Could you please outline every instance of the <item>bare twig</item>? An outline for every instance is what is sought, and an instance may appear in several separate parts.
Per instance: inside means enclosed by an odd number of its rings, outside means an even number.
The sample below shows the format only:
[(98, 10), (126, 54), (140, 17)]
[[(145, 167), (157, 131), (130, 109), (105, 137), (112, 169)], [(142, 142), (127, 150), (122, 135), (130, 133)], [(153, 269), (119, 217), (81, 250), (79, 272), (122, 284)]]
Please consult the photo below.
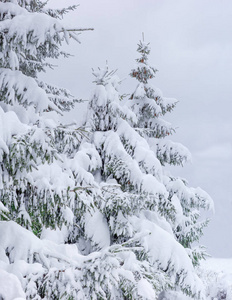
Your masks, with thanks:
[(72, 29), (63, 29), (60, 31), (58, 32), (68, 31), (69, 33), (69, 31), (73, 32), (77, 32), (78, 30), (78, 32), (83, 31), (92, 31), (95, 29), (93, 28), (80, 28), (74, 29), (76, 28)]

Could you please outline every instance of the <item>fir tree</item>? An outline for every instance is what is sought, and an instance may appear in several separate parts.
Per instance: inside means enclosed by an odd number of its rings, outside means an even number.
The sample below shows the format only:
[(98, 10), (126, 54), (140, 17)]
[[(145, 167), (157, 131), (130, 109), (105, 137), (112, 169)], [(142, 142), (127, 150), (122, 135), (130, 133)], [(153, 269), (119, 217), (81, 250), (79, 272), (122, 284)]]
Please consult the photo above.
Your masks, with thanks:
[[(71, 38), (75, 38), (75, 31), (64, 28), (57, 19), (63, 16), (63, 14), (76, 7), (72, 7), (62, 10), (45, 9), (46, 2), (38, 1), (3, 1), (0, 6), (0, 93), (1, 99), (0, 104), (2, 125), (1, 130), (1, 166), (0, 185), (1, 203), (8, 211), (8, 218), (17, 222), (39, 235), (43, 226), (54, 228), (58, 225), (60, 227), (66, 222), (63, 214), (67, 204), (70, 208), (73, 196), (68, 192), (70, 175), (65, 169), (62, 162), (64, 158), (77, 150), (78, 140), (80, 134), (75, 125), (71, 126), (61, 125), (54, 114), (60, 114), (64, 111), (69, 111), (77, 101), (66, 89), (53, 86), (39, 80), (39, 73), (49, 67), (48, 58), (57, 58), (68, 55), (60, 49), (62, 42)], [(56, 172), (61, 174), (63, 184), (59, 183), (56, 177)], [(73, 175), (73, 185), (75, 185), (75, 179)]]
[(150, 52), (149, 43), (148, 45), (140, 41), (137, 50), (141, 56), (140, 58), (136, 59), (136, 67), (131, 70), (130, 76), (137, 79), (139, 82), (134, 92), (130, 98), (133, 102), (132, 108), (138, 117), (138, 121), (137, 123), (138, 129), (141, 128), (141, 133), (149, 137), (162, 138), (166, 136), (171, 134), (174, 130), (171, 126), (172, 125), (161, 118), (161, 117), (172, 110), (176, 104), (176, 99), (164, 98), (161, 92), (159, 89), (154, 89), (152, 85), (149, 84), (149, 80), (155, 77), (156, 71), (158, 70), (148, 65), (148, 56)]
[[(73, 165), (73, 159), (78, 149), (82, 132), (75, 124), (65, 125), (60, 123), (57, 116), (71, 109), (77, 101), (68, 90), (51, 85), (39, 80), (39, 73), (52, 65), (47, 62), (48, 58), (56, 58), (69, 56), (59, 48), (64, 41), (68, 42), (70, 37), (78, 41), (75, 32), (84, 30), (64, 28), (59, 19), (67, 12), (76, 7), (71, 7), (60, 10), (46, 9), (46, 1), (31, 0), (1, 1), (0, 6), (0, 164), (0, 224), (0, 254), (1, 267), (0, 272), (8, 272), (10, 266), (13, 274), (16, 267), (18, 278), (28, 299), (39, 299), (43, 298), (52, 299), (60, 299), (64, 296), (68, 299), (72, 291), (64, 291), (65, 282), (61, 281), (56, 291), (52, 291), (61, 270), (76, 266), (74, 261), (69, 261), (61, 250), (58, 256), (56, 248), (45, 244), (26, 229), (30, 230), (39, 237), (43, 238), (52, 229), (59, 234), (62, 242), (68, 241), (73, 229), (73, 222), (77, 198), (74, 188), (80, 185), (79, 176), (86, 171), (77, 163)], [(12, 287), (17, 280), (16, 275), (8, 275), (12, 280)], [(0, 283), (0, 298), (3, 289)], [(20, 296), (15, 288), (15, 297)]]
[[(135, 113), (138, 118), (138, 122), (134, 127), (137, 132), (146, 139), (159, 160), (162, 166), (169, 165), (183, 165), (192, 158), (187, 148), (180, 144), (169, 140), (166, 138), (175, 132), (170, 123), (162, 119), (165, 114), (172, 111), (178, 102), (175, 99), (165, 98), (160, 90), (149, 83), (150, 79), (154, 78), (157, 70), (148, 65), (148, 56), (150, 52), (150, 47), (147, 43), (140, 41), (137, 51), (139, 52), (140, 58), (136, 60), (136, 67), (132, 69), (130, 75), (134, 78), (139, 81), (138, 85), (128, 101), (128, 105)], [(164, 172), (163, 181), (169, 195), (166, 201), (163, 202), (159, 209), (160, 212), (170, 224), (177, 240), (185, 247), (187, 252), (192, 259), (194, 265), (198, 264), (200, 259), (204, 258), (206, 254), (203, 246), (196, 247), (192, 247), (193, 242), (198, 242), (203, 233), (203, 229), (208, 223), (208, 219), (204, 220), (200, 219), (200, 209), (208, 210), (212, 209), (213, 205), (212, 201), (208, 194), (201, 189), (188, 187), (188, 182), (184, 179), (172, 176), (169, 172)]]
[[(147, 141), (137, 129), (137, 124), (143, 124), (142, 116), (135, 114), (127, 105), (121, 106), (119, 94), (117, 90), (120, 80), (107, 67), (93, 72), (97, 86), (92, 95), (89, 105), (86, 125), (92, 132), (89, 137), (89, 141), (98, 153), (101, 160), (92, 173), (96, 180), (100, 183), (101, 193), (94, 198), (94, 207), (90, 213), (94, 221), (90, 222), (91, 218), (85, 218), (82, 229), (86, 236), (82, 241), (85, 250), (88, 244), (90, 251), (103, 251), (105, 246), (111, 254), (112, 259), (126, 258), (118, 267), (117, 272), (121, 272), (121, 279), (124, 284), (102, 287), (105, 292), (103, 299), (107, 299), (107, 289), (115, 290), (108, 299), (128, 299), (157, 299), (160, 292), (179, 287), (185, 293), (199, 299), (204, 297), (201, 283), (195, 272), (191, 261), (182, 245), (177, 241), (168, 216), (160, 209), (169, 202), (169, 192), (164, 183), (166, 177), (163, 173), (163, 168), (161, 163)], [(111, 274), (115, 272), (109, 259), (107, 268), (109, 272), (104, 282), (112, 282)], [(176, 211), (173, 204), (166, 209), (172, 210), (171, 220), (175, 221)], [(125, 267), (130, 274), (131, 282), (125, 276)], [(132, 258), (127, 264), (128, 256)], [(117, 252), (111, 250), (117, 248)]]

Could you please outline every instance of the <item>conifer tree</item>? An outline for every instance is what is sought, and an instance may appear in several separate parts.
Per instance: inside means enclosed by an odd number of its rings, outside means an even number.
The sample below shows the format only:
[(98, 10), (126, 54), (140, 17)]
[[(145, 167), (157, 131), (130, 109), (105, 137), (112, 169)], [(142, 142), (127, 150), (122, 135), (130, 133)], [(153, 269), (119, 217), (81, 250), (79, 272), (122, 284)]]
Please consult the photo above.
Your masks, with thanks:
[[(100, 183), (101, 193), (94, 200), (95, 207), (91, 212), (96, 224), (102, 224), (101, 226), (95, 225), (85, 218), (83, 229), (85, 233), (85, 246), (89, 243), (91, 251), (103, 251), (103, 246), (107, 247), (113, 258), (120, 261), (124, 257), (117, 270), (121, 275), (121, 280), (119, 286), (114, 286), (111, 299), (123, 298), (134, 299), (157, 299), (161, 292), (176, 288), (196, 299), (203, 299), (204, 295), (203, 287), (183, 246), (176, 240), (175, 233), (169, 223), (169, 219), (162, 210), (163, 205), (170, 202), (169, 193), (164, 183), (166, 179), (163, 172), (163, 168), (161, 163), (147, 141), (145, 137), (141, 136), (136, 126), (141, 120), (140, 114), (135, 114), (127, 105), (121, 106), (119, 94), (117, 90), (120, 80), (107, 67), (94, 72), (96, 86), (89, 103), (86, 126), (91, 130), (89, 141), (99, 155), (100, 161), (92, 173), (96, 180)], [(113, 265), (109, 259), (107, 268), (109, 271), (104, 282), (112, 282), (111, 274), (116, 271), (112, 269)], [(102, 299), (107, 299), (107, 286), (103, 288), (106, 294)], [(131, 282), (125, 275), (125, 267), (127, 274), (130, 274)], [(103, 234), (96, 234), (100, 227)], [(173, 207), (173, 221), (176, 216)], [(130, 256), (130, 263), (127, 262)]]
[[(47, 62), (48, 58), (68, 57), (68, 53), (63, 52), (60, 48), (61, 44), (71, 38), (78, 40), (75, 33), (86, 29), (65, 29), (58, 19), (75, 7), (59, 10), (46, 8), (47, 1), (31, 0), (14, 0), (0, 2), (0, 165), (0, 273), (1, 277), (0, 294), (3, 298), (10, 296), (4, 294), (7, 289), (5, 285), (11, 284), (13, 298), (22, 297), (29, 299), (65, 299), (76, 298), (79, 289), (67, 288), (66, 277), (61, 278), (61, 274), (72, 267), (77, 268), (76, 258), (69, 259), (70, 251), (77, 255), (77, 249), (73, 246), (60, 246), (51, 244), (44, 241), (48, 233), (59, 235), (60, 243), (68, 242), (73, 231), (73, 223), (77, 199), (75, 188), (81, 184), (80, 176), (87, 173), (76, 160), (74, 165), (73, 159), (78, 149), (82, 133), (75, 124), (65, 125), (60, 123), (57, 116), (71, 109), (77, 101), (68, 90), (43, 82), (39, 78), (39, 73), (52, 65)], [(88, 185), (91, 178), (90, 173), (87, 179)]]
[[(166, 138), (175, 132), (175, 131), (169, 122), (161, 118), (167, 113), (172, 111), (178, 102), (175, 99), (165, 98), (160, 90), (148, 82), (155, 77), (157, 70), (148, 65), (148, 56), (150, 52), (150, 45), (140, 40), (137, 50), (141, 56), (136, 61), (136, 67), (132, 69), (130, 75), (139, 82), (135, 90), (128, 101), (128, 105), (135, 113), (138, 118), (138, 122), (134, 127), (137, 132), (146, 139), (159, 160), (162, 166), (169, 165), (183, 165), (192, 158), (187, 148), (180, 144), (169, 140)], [(198, 242), (203, 233), (203, 229), (208, 223), (208, 219), (204, 220), (200, 220), (200, 209), (208, 210), (213, 208), (213, 203), (208, 194), (201, 189), (188, 187), (188, 182), (184, 179), (175, 177), (164, 171), (163, 182), (169, 194), (166, 202), (164, 202), (160, 208), (160, 212), (170, 224), (177, 240), (185, 247), (189, 255), (192, 259), (194, 265), (198, 264), (200, 259), (204, 258), (206, 254), (203, 246), (192, 247), (193, 242)]]
[[(1, 136), (1, 153), (0, 184), (1, 204), (8, 212), (7, 218), (16, 221), (39, 236), (43, 226), (54, 228), (68, 222), (64, 218), (66, 207), (72, 207), (73, 197), (68, 191), (67, 187), (75, 184), (75, 179), (73, 175), (73, 184), (70, 184), (70, 173), (66, 172), (62, 162), (65, 157), (76, 151), (80, 132), (76, 131), (76, 126), (65, 126), (59, 123), (56, 115), (71, 109), (77, 101), (66, 89), (53, 86), (39, 80), (38, 74), (51, 66), (47, 61), (48, 58), (57, 58), (69, 55), (60, 49), (62, 42), (71, 38), (77, 39), (74, 31), (63, 27), (59, 21), (65, 13), (76, 8), (72, 7), (61, 10), (45, 9), (46, 2), (35, 0), (23, 1), (3, 1), (0, 5), (0, 86)], [(56, 177), (60, 172), (60, 182)]]

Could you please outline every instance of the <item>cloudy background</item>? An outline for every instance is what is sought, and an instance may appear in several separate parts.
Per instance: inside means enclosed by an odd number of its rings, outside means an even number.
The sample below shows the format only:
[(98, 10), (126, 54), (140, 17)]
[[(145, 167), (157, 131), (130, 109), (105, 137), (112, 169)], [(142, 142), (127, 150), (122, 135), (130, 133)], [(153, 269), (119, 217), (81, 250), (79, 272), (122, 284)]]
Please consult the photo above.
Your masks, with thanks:
[[(173, 97), (179, 100), (178, 106), (168, 118), (176, 128), (176, 133), (171, 139), (182, 143), (189, 148), (193, 156), (192, 163), (182, 168), (176, 168), (171, 171), (178, 175), (185, 177), (189, 182), (191, 186), (199, 186), (207, 191), (215, 201), (215, 214), (210, 216), (212, 220), (201, 242), (206, 245), (210, 254), (216, 257), (232, 257), (232, 126), (232, 83), (232, 0), (226, 0), (110, 0), (58, 0), (50, 0), (52, 6), (72, 4), (80, 4), (77, 10), (69, 15), (65, 21), (70, 27), (94, 27), (95, 31), (85, 32), (80, 37), (81, 45), (71, 42), (68, 49), (74, 56), (67, 60), (60, 60), (55, 71), (48, 71), (44, 77), (49, 81), (58, 85), (66, 87), (79, 98), (88, 99), (93, 87), (92, 81), (91, 68), (103, 67), (107, 59), (110, 68), (118, 70), (119, 78), (124, 78), (121, 89), (121, 93), (132, 93), (137, 83), (128, 76), (135, 60), (138, 56), (136, 50), (138, 41), (142, 38), (142, 31), (145, 35), (145, 41), (150, 42), (151, 50), (149, 63), (160, 71), (152, 83), (161, 89), (166, 97)], [(67, 117), (71, 119), (80, 119), (85, 106), (81, 105)]]

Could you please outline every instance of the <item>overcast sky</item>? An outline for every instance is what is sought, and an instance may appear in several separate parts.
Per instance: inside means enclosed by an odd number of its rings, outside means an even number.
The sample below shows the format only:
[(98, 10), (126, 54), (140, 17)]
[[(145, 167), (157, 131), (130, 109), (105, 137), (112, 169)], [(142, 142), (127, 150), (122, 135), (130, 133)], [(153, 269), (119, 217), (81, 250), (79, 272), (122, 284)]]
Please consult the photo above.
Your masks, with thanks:
[[(232, 257), (232, 119), (231, 115), (232, 105), (232, 1), (216, 0), (105, 0), (51, 0), (51, 5), (81, 4), (65, 21), (71, 27), (94, 27), (94, 31), (83, 33), (80, 37), (81, 45), (71, 42), (68, 49), (74, 56), (69, 59), (56, 62), (59, 66), (55, 71), (46, 73), (47, 81), (66, 87), (79, 98), (88, 99), (93, 87), (92, 81), (91, 68), (103, 67), (107, 59), (110, 68), (118, 70), (119, 78), (126, 78), (122, 84), (122, 93), (131, 93), (136, 85), (135, 79), (130, 79), (128, 75), (137, 57), (137, 44), (142, 37), (142, 31), (145, 35), (145, 41), (150, 42), (151, 50), (149, 64), (160, 70), (152, 83), (163, 91), (164, 96), (177, 98), (179, 102), (177, 107), (168, 118), (178, 130), (173, 139), (187, 146), (193, 155), (193, 163), (182, 169), (173, 170), (176, 175), (180, 175), (186, 178), (192, 186), (200, 186), (210, 194), (215, 202), (215, 213), (202, 241), (206, 244), (208, 250), (213, 256), (222, 257)], [(80, 118), (82, 106), (70, 115), (70, 118)]]

